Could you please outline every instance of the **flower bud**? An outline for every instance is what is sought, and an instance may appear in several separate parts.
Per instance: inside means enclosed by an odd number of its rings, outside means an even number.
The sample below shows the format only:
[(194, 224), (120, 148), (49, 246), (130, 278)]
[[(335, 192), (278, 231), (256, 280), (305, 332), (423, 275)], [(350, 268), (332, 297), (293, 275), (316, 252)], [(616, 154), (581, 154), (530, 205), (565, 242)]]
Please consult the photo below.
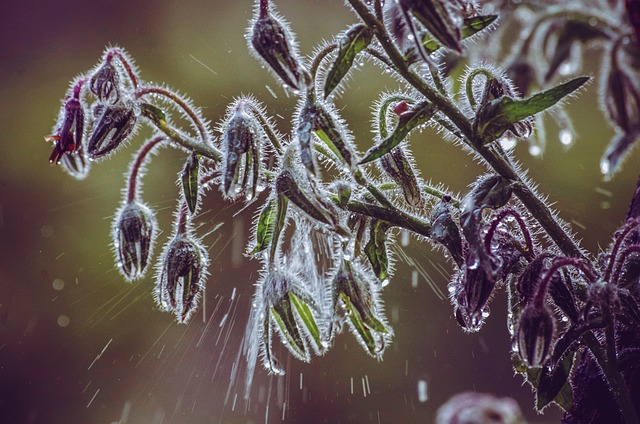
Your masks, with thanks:
[(75, 96), (67, 100), (64, 106), (64, 112), (62, 116), (62, 122), (54, 134), (45, 138), (48, 141), (54, 141), (54, 149), (49, 159), (51, 163), (59, 163), (64, 154), (73, 154), (79, 151), (82, 147), (84, 126), (84, 110), (81, 101)]
[(535, 302), (526, 306), (522, 312), (516, 337), (518, 352), (524, 363), (532, 367), (542, 366), (546, 361), (554, 332), (554, 320), (550, 311), (544, 306), (537, 306)]
[(156, 233), (156, 221), (152, 210), (140, 203), (134, 201), (127, 203), (117, 212), (113, 227), (113, 241), (118, 267), (127, 281), (131, 281), (142, 277), (146, 271)]
[(174, 312), (180, 323), (186, 323), (195, 310), (199, 296), (204, 289), (204, 280), (208, 260), (206, 250), (201, 246), (200, 242), (184, 234), (178, 234), (169, 242), (162, 256), (159, 273), (159, 281), (156, 288), (157, 298), (161, 306), (165, 309)]
[(436, 241), (446, 247), (449, 251), (453, 259), (460, 268), (464, 263), (462, 238), (459, 229), (451, 215), (451, 196), (444, 196), (441, 202), (434, 207), (430, 215), (430, 220), (432, 224), (432, 228), (431, 237)]
[(377, 294), (370, 279), (354, 268), (348, 260), (342, 260), (332, 283), (334, 312), (339, 316), (343, 315), (338, 309), (341, 305), (346, 310), (352, 332), (364, 348), (374, 357), (380, 357), (392, 333), (379, 315)]
[(279, 19), (267, 12), (258, 17), (250, 30), (250, 40), (254, 50), (268, 65), (271, 69), (281, 80), (284, 84), (298, 91), (300, 85), (301, 71), (298, 57), (292, 35), (290, 31)]
[(638, 84), (637, 73), (632, 73), (630, 68), (621, 62), (624, 58), (627, 49), (614, 49), (612, 53), (611, 63), (604, 87), (604, 105), (606, 114), (614, 124), (626, 133), (637, 132), (640, 127), (640, 84)]
[(460, 28), (451, 12), (447, 9), (446, 2), (439, 0), (400, 0), (399, 2), (401, 7), (405, 13), (411, 13), (429, 32), (442, 45), (458, 52), (462, 51)]
[[(252, 175), (252, 184), (251, 197), (255, 195), (258, 178), (260, 159), (258, 153), (258, 147), (260, 143), (260, 125), (256, 118), (248, 109), (244, 100), (239, 100), (232, 108), (230, 117), (225, 125), (222, 139), (226, 154), (223, 172), (223, 189), (225, 194), (231, 198), (235, 198), (239, 192), (245, 189), (244, 185), (249, 182), (249, 175)], [(237, 186), (239, 180), (243, 183), (241, 187)], [(245, 175), (240, 176), (241, 172)]]
[(401, 147), (396, 147), (382, 157), (380, 163), (383, 169), (403, 191), (404, 197), (407, 203), (414, 207), (418, 207), (422, 202), (420, 189), (413, 165)]
[(120, 97), (119, 78), (116, 68), (110, 63), (104, 63), (93, 75), (90, 82), (90, 89), (93, 94), (97, 96), (100, 101), (106, 101), (112, 104), (117, 103)]
[(96, 123), (87, 148), (90, 159), (100, 158), (108, 154), (122, 144), (133, 131), (136, 124), (136, 117), (133, 108), (120, 104), (115, 105), (98, 105), (95, 111), (100, 115)]
[(349, 237), (349, 232), (341, 226), (338, 212), (331, 201), (321, 196), (319, 192), (311, 185), (307, 185), (303, 191), (290, 170), (284, 169), (278, 176), (276, 180), (276, 192), (286, 197), (303, 212), (314, 220), (327, 225), (342, 235)]

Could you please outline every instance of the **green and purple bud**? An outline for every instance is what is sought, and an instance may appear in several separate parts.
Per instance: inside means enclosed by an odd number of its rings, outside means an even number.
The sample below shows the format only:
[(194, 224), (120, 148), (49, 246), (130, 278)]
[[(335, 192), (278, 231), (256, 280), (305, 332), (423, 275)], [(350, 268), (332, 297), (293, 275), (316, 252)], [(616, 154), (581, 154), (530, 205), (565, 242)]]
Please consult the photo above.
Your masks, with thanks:
[(143, 277), (146, 271), (157, 231), (156, 219), (151, 209), (138, 202), (134, 201), (127, 203), (117, 212), (113, 227), (113, 242), (118, 268), (128, 282)]

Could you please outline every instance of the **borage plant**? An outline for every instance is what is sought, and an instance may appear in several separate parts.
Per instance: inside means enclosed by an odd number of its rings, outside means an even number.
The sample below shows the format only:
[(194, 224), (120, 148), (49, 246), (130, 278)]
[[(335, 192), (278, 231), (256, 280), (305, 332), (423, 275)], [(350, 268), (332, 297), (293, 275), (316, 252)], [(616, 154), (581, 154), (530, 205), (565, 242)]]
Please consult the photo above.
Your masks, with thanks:
[[(538, 411), (553, 402), (565, 411), (565, 423), (637, 423), (640, 400), (640, 190), (636, 192), (625, 220), (609, 248), (596, 256), (585, 252), (514, 161), (511, 150), (516, 142), (530, 142), (530, 152), (541, 153), (546, 139), (541, 113), (551, 108), (564, 145), (574, 141), (573, 127), (562, 103), (591, 79), (580, 74), (582, 50), (596, 52), (603, 62), (598, 77), (602, 111), (617, 131), (602, 157), (601, 168), (608, 177), (619, 169), (621, 160), (640, 135), (640, 59), (638, 40), (640, 7), (636, 1), (536, 2), (410, 0), (345, 2), (360, 20), (306, 58), (300, 56), (293, 32), (268, 0), (258, 1), (247, 34), (249, 49), (264, 63), (284, 89), (299, 100), (288, 136), (278, 131), (263, 105), (247, 95), (233, 101), (215, 134), (199, 109), (169, 88), (144, 82), (128, 54), (118, 47), (108, 48), (97, 66), (73, 80), (52, 135), (46, 138), (55, 144), (50, 159), (79, 180), (86, 177), (92, 160), (109, 157), (145, 124), (155, 132), (138, 151), (131, 166), (124, 199), (113, 225), (113, 245), (119, 270), (127, 281), (141, 279), (148, 270), (158, 230), (153, 211), (141, 199), (139, 175), (157, 145), (171, 146), (188, 154), (179, 178), (182, 187), (174, 230), (156, 264), (156, 295), (157, 304), (185, 324), (194, 313), (205, 288), (208, 254), (192, 225), (206, 190), (216, 185), (230, 201), (260, 202), (246, 255), (262, 262), (244, 347), (250, 376), (259, 353), (263, 366), (274, 375), (284, 373), (272, 346), (277, 338), (293, 356), (305, 362), (327, 351), (346, 327), (368, 354), (380, 360), (394, 334), (384, 314), (382, 293), (394, 274), (391, 244), (400, 229), (444, 252), (455, 269), (448, 287), (455, 318), (465, 332), (478, 332), (489, 313), (488, 304), (498, 288), (506, 290), (509, 298), (508, 327), (514, 342), (513, 365), (533, 387)], [(416, 128), (436, 127), (452, 145), (464, 149), (487, 169), (461, 198), (421, 177), (407, 139)], [(363, 154), (335, 104), (354, 62), (366, 58), (396, 78), (404, 89), (381, 94), (374, 106), (374, 144)], [(493, 41), (514, 33), (523, 34), (510, 47)], [(175, 122), (168, 113), (169, 108), (183, 117)], [(491, 45), (481, 38), (491, 30)]]

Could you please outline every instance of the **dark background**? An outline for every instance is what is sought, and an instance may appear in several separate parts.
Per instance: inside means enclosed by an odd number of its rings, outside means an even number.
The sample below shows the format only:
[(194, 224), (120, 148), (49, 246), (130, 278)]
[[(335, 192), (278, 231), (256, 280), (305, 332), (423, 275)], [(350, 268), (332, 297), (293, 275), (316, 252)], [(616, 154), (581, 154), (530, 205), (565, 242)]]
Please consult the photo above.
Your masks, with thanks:
[[(200, 224), (212, 257), (205, 304), (188, 326), (175, 324), (171, 315), (157, 311), (152, 296), (153, 276), (132, 284), (125, 283), (114, 268), (110, 242), (111, 218), (119, 203), (127, 165), (142, 136), (107, 163), (94, 163), (87, 181), (76, 181), (48, 162), (51, 146), (42, 140), (50, 131), (69, 80), (97, 63), (106, 45), (120, 45), (135, 58), (144, 79), (164, 83), (191, 96), (213, 122), (218, 122), (232, 97), (248, 92), (265, 102), (284, 132), (295, 104), (248, 53), (243, 35), (252, 10), (250, 1), (104, 0), (30, 1), (0, 4), (0, 423), (278, 423), (365, 423), (432, 422), (437, 407), (457, 392), (475, 390), (516, 397), (531, 422), (558, 422), (558, 409), (549, 408), (543, 417), (533, 413), (533, 395), (510, 367), (504, 293), (497, 294), (486, 327), (478, 334), (464, 335), (452, 318), (449, 301), (440, 299), (422, 276), (417, 287), (411, 285), (412, 268), (402, 263), (384, 294), (387, 313), (396, 335), (381, 364), (366, 355), (349, 334), (340, 335), (330, 353), (307, 364), (286, 360), (288, 375), (277, 380), (258, 369), (249, 405), (242, 400), (242, 384), (230, 384), (230, 372), (236, 362), (259, 264), (239, 255), (249, 231), (250, 210), (233, 217), (243, 206), (224, 203), (215, 191), (208, 197)], [(561, 146), (549, 127), (549, 143), (543, 159), (530, 157), (524, 144), (515, 153), (590, 251), (605, 245), (623, 217), (635, 183), (636, 153), (613, 182), (602, 182), (597, 163), (611, 132), (597, 111), (596, 84), (592, 84), (571, 107), (579, 139), (569, 151)], [(461, 192), (481, 170), (468, 156), (428, 131), (412, 140), (416, 158), (425, 176)], [(281, 1), (277, 4), (298, 34), (302, 52), (310, 52), (315, 45), (356, 19), (339, 1)], [(397, 86), (369, 65), (354, 74), (347, 95), (338, 102), (363, 151), (370, 146), (370, 105), (380, 92)], [(146, 177), (144, 199), (157, 210), (166, 241), (177, 191), (175, 182), (184, 154), (159, 152)], [(431, 253), (428, 246), (411, 241), (410, 253), (444, 292), (447, 285), (440, 268), (451, 270), (439, 254)], [(417, 399), (418, 380), (427, 380), (429, 399), (422, 404)], [(278, 96), (275, 100), (264, 85), (269, 85)], [(362, 394), (367, 381), (371, 392)]]

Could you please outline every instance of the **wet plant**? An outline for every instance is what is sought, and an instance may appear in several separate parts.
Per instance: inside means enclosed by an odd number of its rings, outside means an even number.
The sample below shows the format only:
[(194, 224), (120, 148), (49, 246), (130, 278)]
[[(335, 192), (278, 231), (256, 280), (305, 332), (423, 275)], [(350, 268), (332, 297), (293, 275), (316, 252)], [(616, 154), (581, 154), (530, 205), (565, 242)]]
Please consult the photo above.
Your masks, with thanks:
[[(509, 293), (508, 327), (513, 339), (513, 366), (532, 386), (539, 412), (553, 402), (565, 411), (564, 423), (639, 423), (640, 392), (640, 188), (634, 193), (627, 216), (606, 251), (587, 253), (514, 161), (513, 143), (529, 143), (531, 153), (540, 154), (548, 138), (543, 116), (556, 120), (561, 144), (571, 145), (575, 137), (571, 120), (563, 105), (587, 86), (592, 77), (581, 75), (584, 52), (597, 55), (601, 66), (595, 78), (602, 112), (617, 133), (604, 150), (600, 166), (605, 179), (620, 171), (622, 161), (640, 136), (640, 7), (638, 1), (528, 2), (454, 0), (347, 0), (344, 7), (356, 16), (355, 23), (307, 57), (300, 54), (293, 31), (270, 0), (258, 0), (246, 34), (249, 49), (270, 70), (283, 89), (299, 100), (287, 135), (277, 129), (265, 106), (249, 95), (234, 99), (215, 131), (192, 101), (165, 86), (145, 82), (128, 54), (119, 47), (108, 47), (97, 65), (72, 81), (49, 141), (54, 145), (50, 158), (76, 179), (86, 178), (93, 159), (106, 159), (134, 139), (140, 126), (151, 127), (153, 134), (136, 153), (113, 227), (113, 247), (118, 268), (127, 282), (144, 277), (152, 262), (158, 230), (153, 210), (141, 200), (140, 173), (148, 165), (151, 151), (164, 144), (186, 154), (185, 166), (177, 172), (181, 187), (173, 232), (157, 260), (155, 293), (158, 304), (185, 324), (196, 311), (206, 284), (208, 254), (194, 227), (206, 190), (217, 186), (228, 200), (255, 203), (259, 207), (245, 255), (261, 263), (244, 349), (251, 372), (259, 354), (263, 365), (270, 373), (283, 374), (272, 345), (281, 342), (295, 358), (307, 362), (330, 349), (338, 333), (352, 333), (367, 354), (380, 360), (394, 335), (385, 316), (383, 294), (394, 277), (393, 244), (398, 231), (407, 231), (446, 254), (454, 271), (448, 288), (455, 318), (465, 332), (479, 332), (489, 313), (489, 304), (498, 289)], [(409, 137), (424, 127), (435, 127), (452, 148), (461, 148), (486, 167), (462, 197), (426, 181), (418, 169), (421, 159), (412, 155)], [(367, 59), (400, 82), (404, 89), (382, 93), (374, 106), (374, 140), (356, 140), (336, 104), (356, 60)], [(492, 42), (519, 33), (514, 43)], [(182, 116), (174, 121), (169, 110)]]

